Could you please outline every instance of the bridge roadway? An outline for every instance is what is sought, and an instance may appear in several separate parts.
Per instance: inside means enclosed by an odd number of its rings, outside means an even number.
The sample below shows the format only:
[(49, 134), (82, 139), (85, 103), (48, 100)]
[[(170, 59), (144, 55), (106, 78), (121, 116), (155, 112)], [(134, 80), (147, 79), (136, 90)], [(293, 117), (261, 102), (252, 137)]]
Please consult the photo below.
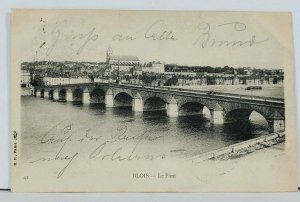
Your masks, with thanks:
[(207, 91), (162, 87), (154, 87), (131, 84), (121, 84), (96, 82), (94, 83), (86, 83), (70, 84), (36, 87), (33, 95), (60, 101), (78, 101), (84, 104), (95, 103), (103, 103), (108, 107), (131, 106), (133, 111), (166, 110), (169, 117), (184, 116), (198, 114), (202, 114), (205, 106), (210, 110), (210, 121), (214, 124), (222, 124), (225, 122), (232, 122), (248, 120), (251, 113), (255, 111), (261, 114), (268, 122), (270, 132), (278, 132), (284, 130), (285, 108), (284, 99), (267, 97), (244, 95)]

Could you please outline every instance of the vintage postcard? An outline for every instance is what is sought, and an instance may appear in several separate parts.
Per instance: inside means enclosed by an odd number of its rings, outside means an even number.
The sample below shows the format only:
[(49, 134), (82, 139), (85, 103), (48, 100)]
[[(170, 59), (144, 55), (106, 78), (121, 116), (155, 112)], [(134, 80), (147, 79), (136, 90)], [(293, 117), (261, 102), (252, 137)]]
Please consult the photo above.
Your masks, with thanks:
[(297, 190), (295, 77), (294, 70), (292, 24), (291, 13), (253, 12), (154, 11), (19, 9), (13, 9), (11, 16), (11, 157), (12, 191), (21, 192), (272, 192)]

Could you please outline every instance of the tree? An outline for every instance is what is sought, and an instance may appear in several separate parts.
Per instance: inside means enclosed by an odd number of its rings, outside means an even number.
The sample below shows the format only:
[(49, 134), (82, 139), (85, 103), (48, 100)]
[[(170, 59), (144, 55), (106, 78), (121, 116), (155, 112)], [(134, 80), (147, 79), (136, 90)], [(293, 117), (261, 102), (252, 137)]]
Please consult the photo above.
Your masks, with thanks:
[(168, 79), (167, 80), (164, 84), (164, 86), (169, 86), (176, 85), (178, 81), (178, 78), (175, 76), (172, 77)]

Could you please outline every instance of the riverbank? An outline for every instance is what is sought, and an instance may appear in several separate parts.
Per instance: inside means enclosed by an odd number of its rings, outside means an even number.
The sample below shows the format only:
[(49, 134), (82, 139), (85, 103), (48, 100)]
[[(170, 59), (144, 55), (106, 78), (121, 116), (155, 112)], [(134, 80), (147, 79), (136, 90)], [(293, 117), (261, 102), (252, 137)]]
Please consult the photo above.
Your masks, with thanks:
[(278, 137), (278, 138), (263, 142), (260, 142), (252, 146), (248, 146), (250, 147), (240, 149), (234, 152), (229, 153), (221, 155), (215, 158), (215, 160), (222, 160), (235, 159), (243, 157), (254, 152), (262, 149), (266, 149), (276, 145), (280, 147), (284, 148), (285, 137)]
[[(193, 159), (194, 170), (195, 168), (194, 174), (197, 178), (199, 183), (204, 186), (211, 186), (216, 192), (224, 190), (224, 186), (226, 186), (226, 182), (229, 182), (235, 186), (228, 186), (227, 192), (236, 192), (237, 190), (240, 192), (246, 191), (259, 192), (263, 190), (272, 192), (280, 190), (278, 184), (282, 186), (289, 183), (290, 179), (286, 174), (292, 171), (285, 165), (290, 162), (286, 152), (285, 139), (283, 136), (263, 143), (258, 143), (252, 146), (221, 155), (215, 158), (199, 161)], [(209, 188), (207, 191), (211, 191)]]
[(224, 160), (228, 159), (239, 158), (246, 155), (254, 152), (258, 150), (270, 147), (277, 144), (285, 142), (285, 136), (284, 132), (282, 133), (276, 133), (269, 135), (265, 135), (261, 137), (256, 138), (245, 141), (225, 147), (205, 153), (199, 155), (193, 159), (193, 162), (198, 163), (202, 161), (209, 160)]

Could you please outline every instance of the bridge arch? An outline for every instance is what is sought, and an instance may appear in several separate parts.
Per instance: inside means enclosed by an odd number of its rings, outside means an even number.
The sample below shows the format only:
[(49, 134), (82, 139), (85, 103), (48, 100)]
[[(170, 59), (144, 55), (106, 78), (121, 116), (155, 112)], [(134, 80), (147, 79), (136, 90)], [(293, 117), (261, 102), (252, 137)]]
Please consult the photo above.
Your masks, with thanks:
[(249, 118), (252, 112), (260, 114), (264, 119), (268, 120), (270, 116), (270, 112), (268, 111), (260, 110), (259, 108), (255, 107), (242, 107), (244, 106), (238, 107), (226, 108), (226, 106), (224, 107), (225, 111), (224, 118), (225, 122), (230, 122), (240, 120), (249, 120)]
[(79, 87), (75, 87), (77, 88), (73, 89), (72, 94), (72, 100), (75, 102), (82, 102), (83, 98), (83, 90)]
[(132, 99), (133, 99), (131, 95), (125, 92), (121, 92), (117, 93), (114, 97), (114, 102), (113, 102), (115, 107), (127, 107), (132, 106)]
[(101, 104), (105, 103), (105, 90), (101, 89), (103, 88), (95, 87), (97, 88), (93, 88), (90, 92), (90, 103), (101, 103)]
[(54, 94), (54, 89), (50, 89), (49, 92), (49, 99), (52, 100), (53, 100)]
[(44, 95), (45, 89), (41, 89), (41, 98), (44, 98)]
[(181, 103), (178, 107), (178, 115), (181, 116), (198, 115), (206, 115), (204, 116), (210, 118), (210, 112), (208, 107), (204, 104), (198, 101), (187, 101), (183, 103)]
[(118, 95), (120, 93), (125, 93), (131, 96), (132, 97), (134, 97), (133, 92), (131, 89), (119, 88), (110, 88), (107, 90), (107, 94), (108, 93), (110, 89), (111, 91), (114, 96), (114, 97)]
[(224, 122), (228, 124), (229, 123), (233, 124), (233, 128), (234, 126), (236, 130), (242, 130), (246, 132), (248, 132), (254, 129), (254, 128), (259, 130), (272, 131), (272, 130), (269, 118), (268, 119), (268, 114), (252, 109), (245, 108), (241, 108), (239, 109), (234, 109), (228, 112), (224, 115)]
[(164, 99), (158, 96), (151, 96), (153, 97), (149, 97), (144, 100), (144, 107), (143, 105), (144, 111), (164, 111), (168, 108), (167, 107), (168, 102)]
[(66, 89), (63, 88), (59, 90), (59, 100), (64, 101), (66, 100)]

